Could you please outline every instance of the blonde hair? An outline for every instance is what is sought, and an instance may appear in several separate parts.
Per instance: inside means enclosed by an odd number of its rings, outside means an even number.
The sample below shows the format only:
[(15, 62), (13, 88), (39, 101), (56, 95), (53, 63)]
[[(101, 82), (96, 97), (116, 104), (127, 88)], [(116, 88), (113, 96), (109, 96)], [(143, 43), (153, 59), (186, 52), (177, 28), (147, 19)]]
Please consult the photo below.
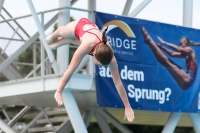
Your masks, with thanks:
[(102, 41), (103, 43), (99, 45), (95, 48), (95, 57), (102, 65), (106, 65), (110, 64), (111, 61), (113, 57), (114, 53), (111, 47), (111, 45), (110, 47), (108, 43), (107, 45), (107, 41), (106, 32), (108, 28), (108, 27), (103, 31), (102, 36)]
[(185, 41), (188, 45), (189, 47), (189, 45), (198, 46), (200, 45), (200, 43), (197, 43), (191, 40), (189, 40), (186, 36), (182, 36), (184, 37), (181, 37), (181, 40)]

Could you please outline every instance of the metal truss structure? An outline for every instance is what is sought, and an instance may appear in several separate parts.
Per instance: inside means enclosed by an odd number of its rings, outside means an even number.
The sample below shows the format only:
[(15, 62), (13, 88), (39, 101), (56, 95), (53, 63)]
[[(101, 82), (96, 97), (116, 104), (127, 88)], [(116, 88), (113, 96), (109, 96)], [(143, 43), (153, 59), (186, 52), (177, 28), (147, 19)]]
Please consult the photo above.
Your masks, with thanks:
[[(33, 132), (48, 132), (69, 133), (74, 130), (77, 133), (87, 133), (87, 127), (94, 116), (102, 132), (107, 133), (112, 133), (108, 123), (110, 123), (124, 133), (133, 133), (129, 129), (124, 126), (125, 120), (119, 120), (123, 118), (123, 110), (118, 109), (116, 110), (98, 107), (96, 102), (95, 79), (95, 74), (94, 63), (92, 57), (86, 56), (81, 63), (65, 88), (63, 92), (64, 108), (58, 108), (53, 96), (54, 93), (64, 72), (67, 68), (69, 63), (69, 54), (70, 48), (75, 48), (68, 44), (57, 49), (57, 60), (45, 41), (45, 30), (58, 21), (58, 26), (64, 25), (70, 22), (70, 10), (76, 10), (86, 12), (90, 20), (94, 21), (94, 15), (93, 13), (96, 9), (96, 0), (88, 0), (88, 10), (73, 8), (73, 4), (77, 2), (77, 0), (59, 0), (59, 8), (37, 13), (31, 0), (26, 0), (28, 6), (32, 14), (16, 18), (13, 18), (3, 6), (5, 0), (0, 0), (0, 14), (3, 10), (11, 18), (7, 19), (2, 15), (0, 16), (6, 20), (0, 21), (0, 23), (7, 23), (14, 31), (11, 38), (0, 37), (0, 39), (6, 39), (12, 41), (18, 41), (23, 42), (23, 45), (10, 56), (6, 55), (5, 50), (10, 43), (9, 41), (5, 48), (0, 50), (0, 73), (6, 76), (9, 81), (3, 82), (0, 83), (0, 111), (5, 115), (5, 120), (0, 119), (0, 132), (13, 133), (17, 132), (13, 128), (17, 121), (23, 117), (32, 108), (37, 108), (39, 113), (20, 131), (20, 133)], [(136, 118), (141, 120), (135, 120), (134, 124), (152, 124), (152, 119), (155, 120), (155, 125), (164, 125), (162, 133), (173, 133), (177, 125), (180, 126), (193, 126), (196, 133), (200, 133), (200, 116), (197, 114), (188, 114), (165, 112), (157, 112), (136, 110), (135, 113)], [(126, 3), (122, 15), (134, 17), (153, 0), (143, 0), (143, 2), (129, 14), (133, 0), (126, 0)], [(184, 0), (183, 26), (192, 27), (192, 16), (193, 0)], [(34, 35), (29, 35), (23, 27), (23, 25), (20, 25), (17, 20), (26, 17), (32, 17), (36, 25), (38, 31)], [(14, 62), (17, 57), (29, 47), (33, 44), (41, 44), (41, 46), (33, 45), (33, 53), (35, 57), (32, 63)], [(18, 68), (13, 64), (28, 65), (33, 65), (33, 70), (24, 76), (16, 70)], [(9, 105), (18, 105), (25, 107), (11, 119), (6, 110), (8, 108), (13, 108)], [(44, 14), (53, 11), (59, 11), (45, 23), (44, 20)], [(36, 59), (36, 50), (40, 49), (40, 64), (37, 64)], [(27, 39), (18, 31), (20, 29), (25, 35)], [(12, 26), (11, 21), (17, 25), (17, 28)], [(13, 38), (15, 35), (19, 35), (19, 39)], [(45, 66), (45, 62), (49, 67), (47, 73), (47, 69)], [(36, 39), (40, 38), (41, 43)], [(191, 122), (187, 122), (190, 118)], [(51, 67), (54, 72), (52, 72)], [(181, 119), (184, 121), (179, 121)]]

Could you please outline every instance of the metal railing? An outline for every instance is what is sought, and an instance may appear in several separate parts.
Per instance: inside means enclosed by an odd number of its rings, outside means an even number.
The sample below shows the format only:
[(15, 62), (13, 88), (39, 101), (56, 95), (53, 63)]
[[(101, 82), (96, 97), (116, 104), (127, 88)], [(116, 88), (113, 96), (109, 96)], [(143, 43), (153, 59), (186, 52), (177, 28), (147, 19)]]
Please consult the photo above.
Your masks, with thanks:
[[(0, 82), (19, 79), (28, 78), (44, 75), (54, 74), (52, 66), (46, 53), (42, 47), (39, 34), (33, 19), (32, 14), (30, 14), (18, 17), (12, 18), (12, 16), (4, 7), (1, 13), (0, 26), (1, 29), (0, 34)], [(66, 10), (70, 10), (70, 18), (75, 20), (82, 17), (86, 17), (90, 16), (89, 20), (94, 21), (94, 11), (70, 7), (61, 7), (63, 8), (58, 8), (50, 10), (39, 12), (37, 14), (39, 18), (41, 23), (44, 27), (45, 31), (44, 32), (46, 36), (51, 33), (56, 29), (57, 23), (59, 21), (57, 16), (58, 16), (59, 11), (64, 9)], [(75, 72), (86, 74), (88, 74), (91, 68), (91, 67), (88, 63), (90, 59), (87, 55), (81, 63), (79, 67)], [(70, 47), (70, 51), (68, 55), (70, 61), (73, 54), (77, 47), (69, 43)], [(56, 57), (56, 51), (53, 51), (55, 59)]]

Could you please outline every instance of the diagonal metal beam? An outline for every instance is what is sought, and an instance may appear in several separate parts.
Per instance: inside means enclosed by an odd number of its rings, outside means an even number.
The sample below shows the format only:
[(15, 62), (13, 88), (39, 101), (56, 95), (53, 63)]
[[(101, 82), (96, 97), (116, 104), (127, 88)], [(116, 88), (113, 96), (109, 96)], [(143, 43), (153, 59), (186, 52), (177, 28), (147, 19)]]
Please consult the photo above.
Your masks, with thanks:
[(31, 121), (31, 122), (28, 123), (25, 128), (24, 128), (19, 132), (22, 133), (27, 133), (29, 128), (37, 126), (36, 121), (39, 119), (43, 119), (44, 117), (42, 110), (39, 114), (36, 114), (38, 115), (34, 117)]
[[(30, 36), (21, 26), (16, 20), (13, 20), (20, 29), (26, 34), (29, 39), (30, 37)], [(9, 12), (3, 7), (3, 9), (7, 14), (10, 18), (13, 18)]]
[(143, 9), (153, 0), (144, 0), (136, 9), (131, 12), (128, 16), (133, 17), (134, 17)]
[(4, 37), (0, 37), (0, 39), (8, 40), (15, 41), (25, 42), (26, 40), (17, 39)]
[(3, 107), (2, 111), (7, 120), (10, 121), (10, 118), (5, 109)]
[[(5, 77), (6, 75), (7, 79), (12, 80), (22, 78), (21, 74), (17, 71), (16, 67), (12, 64), (8, 66), (4, 69), (5, 70), (1, 72), (4, 74)], [(5, 53), (1, 54), (0, 55), (0, 63), (4, 62), (8, 57), (9, 56)], [(2, 50), (0, 47), (0, 54)]]
[(112, 133), (112, 131), (109, 126), (105, 118), (101, 116), (98, 112), (99, 111), (95, 111), (94, 115), (95, 113), (95, 117), (100, 128), (103, 133)]
[(170, 133), (174, 132), (175, 129), (180, 118), (182, 114), (183, 113), (171, 113), (162, 131), (162, 133)]
[(51, 126), (54, 132), (55, 133), (56, 133), (56, 130), (52, 123), (48, 117), (46, 113), (42, 107), (41, 108), (41, 109), (43, 113), (43, 114), (48, 122)]
[[(21, 130), (20, 133), (27, 133), (29, 128), (36, 127), (37, 125), (36, 121), (40, 119), (41, 119), (45, 118), (42, 111), (39, 111), (41, 112), (37, 114), (26, 126), (26, 127)], [(52, 110), (49, 108), (45, 108), (45, 112), (46, 111)]]
[(77, 133), (88, 133), (85, 125), (80, 113), (80, 111), (77, 104), (75, 99), (71, 91), (66, 89), (64, 89), (62, 94), (63, 98), (64, 105), (67, 112), (68, 116), (69, 117), (74, 130)]
[(7, 125), (11, 127), (21, 118), (26, 114), (24, 113), (28, 113), (26, 112), (32, 107), (30, 106), (25, 106), (13, 119), (9, 121)]
[[(10, 39), (4, 48), (1, 53), (2, 55), (6, 50), (9, 45), (10, 45), (11, 41)], [(11, 38), (13, 39), (19, 28), (18, 26), (17, 28), (13, 33), (12, 37)]]
[(39, 20), (38, 15), (37, 17), (36, 11), (32, 2), (32, 0), (27, 0), (27, 3), (32, 14), (36, 25), (38, 30), (40, 34), (40, 36), (42, 43), (43, 44), (48, 56), (51, 63), (52, 63), (52, 68), (53, 66), (54, 71), (56, 74), (59, 73), (58, 66), (53, 54), (52, 50), (51, 50), (46, 42), (45, 37), (44, 29), (42, 25)]
[(0, 126), (1, 130), (2, 130), (7, 133), (15, 133), (9, 126), (4, 123), (2, 119), (0, 119)]
[(85, 110), (85, 112), (83, 114), (83, 119), (86, 126), (87, 127), (88, 127), (92, 117), (94, 115), (95, 109), (91, 109), (89, 110)]
[(107, 111), (102, 109), (98, 109), (98, 112), (105, 118), (109, 121), (117, 128), (122, 132), (127, 133), (132, 133), (129, 129), (122, 124), (108, 112)]
[[(16, 31), (16, 33), (23, 41), (24, 39), (15, 29), (9, 22), (6, 22), (11, 28), (13, 31)], [(1, 16), (5, 21), (5, 18), (2, 14)]]
[(200, 126), (199, 125), (200, 121), (200, 117), (198, 113), (191, 113), (189, 114), (190, 118), (190, 119), (192, 123), (194, 129), (196, 133), (199, 133), (200, 131)]
[(133, 2), (133, 0), (126, 0), (126, 5), (125, 3), (124, 9), (122, 15), (128, 15), (129, 12), (132, 4)]
[[(38, 32), (34, 34), (28, 41), (23, 44), (25, 45), (23, 45), (13, 54), (2, 63), (1, 62), (0, 68), (0, 72), (2, 72), (4, 68), (5, 68), (10, 64), (24, 51), (39, 37), (39, 32)], [(50, 20), (49, 21), (44, 27), (44, 29), (46, 29), (54, 23), (58, 18), (58, 14), (56, 15)]]

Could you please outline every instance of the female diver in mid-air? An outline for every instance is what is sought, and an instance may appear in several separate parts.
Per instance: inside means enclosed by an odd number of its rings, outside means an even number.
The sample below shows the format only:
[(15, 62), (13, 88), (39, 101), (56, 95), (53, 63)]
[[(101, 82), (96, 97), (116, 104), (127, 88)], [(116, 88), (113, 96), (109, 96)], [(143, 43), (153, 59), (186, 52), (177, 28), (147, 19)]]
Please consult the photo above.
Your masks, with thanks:
[[(159, 62), (160, 63), (167, 68), (167, 69), (176, 81), (180, 87), (184, 90), (188, 89), (193, 83), (195, 80), (197, 72), (197, 63), (195, 51), (190, 47), (190, 44), (195, 46), (199, 45), (199, 44), (189, 40), (187, 37), (182, 37), (180, 40), (180, 47), (179, 47), (174, 44), (169, 43), (165, 41), (158, 36), (157, 37), (161, 44), (161, 45), (158, 44), (153, 40), (144, 27), (142, 29), (142, 33), (144, 38), (144, 42), (150, 47), (156, 58)], [(172, 57), (185, 58), (186, 60), (186, 66), (187, 70), (186, 72), (176, 64), (169, 59), (162, 51), (162, 50)], [(172, 51), (164, 47), (163, 47), (162, 43), (163, 44), (169, 47), (175, 51)]]
[[(110, 45), (108, 44), (107, 39), (105, 34), (107, 29), (103, 31), (103, 34), (94, 23), (85, 18), (82, 18), (71, 22), (64, 26), (59, 27), (55, 32), (46, 37), (46, 40), (49, 45), (50, 48), (54, 50), (58, 48), (60, 46), (71, 43), (79, 46), (75, 52), (68, 68), (64, 74), (60, 82), (56, 92), (54, 96), (59, 106), (63, 104), (63, 100), (61, 94), (65, 86), (83, 58), (84, 56), (88, 54), (93, 56), (95, 64), (99, 66), (100, 67), (108, 65), (109, 68), (116, 88), (124, 104), (125, 108), (125, 117), (127, 117), (128, 121), (132, 122), (134, 118), (134, 113), (130, 105), (126, 92), (119, 75), (117, 62), (114, 56), (113, 51)], [(74, 36), (73, 40), (71, 37)]]

